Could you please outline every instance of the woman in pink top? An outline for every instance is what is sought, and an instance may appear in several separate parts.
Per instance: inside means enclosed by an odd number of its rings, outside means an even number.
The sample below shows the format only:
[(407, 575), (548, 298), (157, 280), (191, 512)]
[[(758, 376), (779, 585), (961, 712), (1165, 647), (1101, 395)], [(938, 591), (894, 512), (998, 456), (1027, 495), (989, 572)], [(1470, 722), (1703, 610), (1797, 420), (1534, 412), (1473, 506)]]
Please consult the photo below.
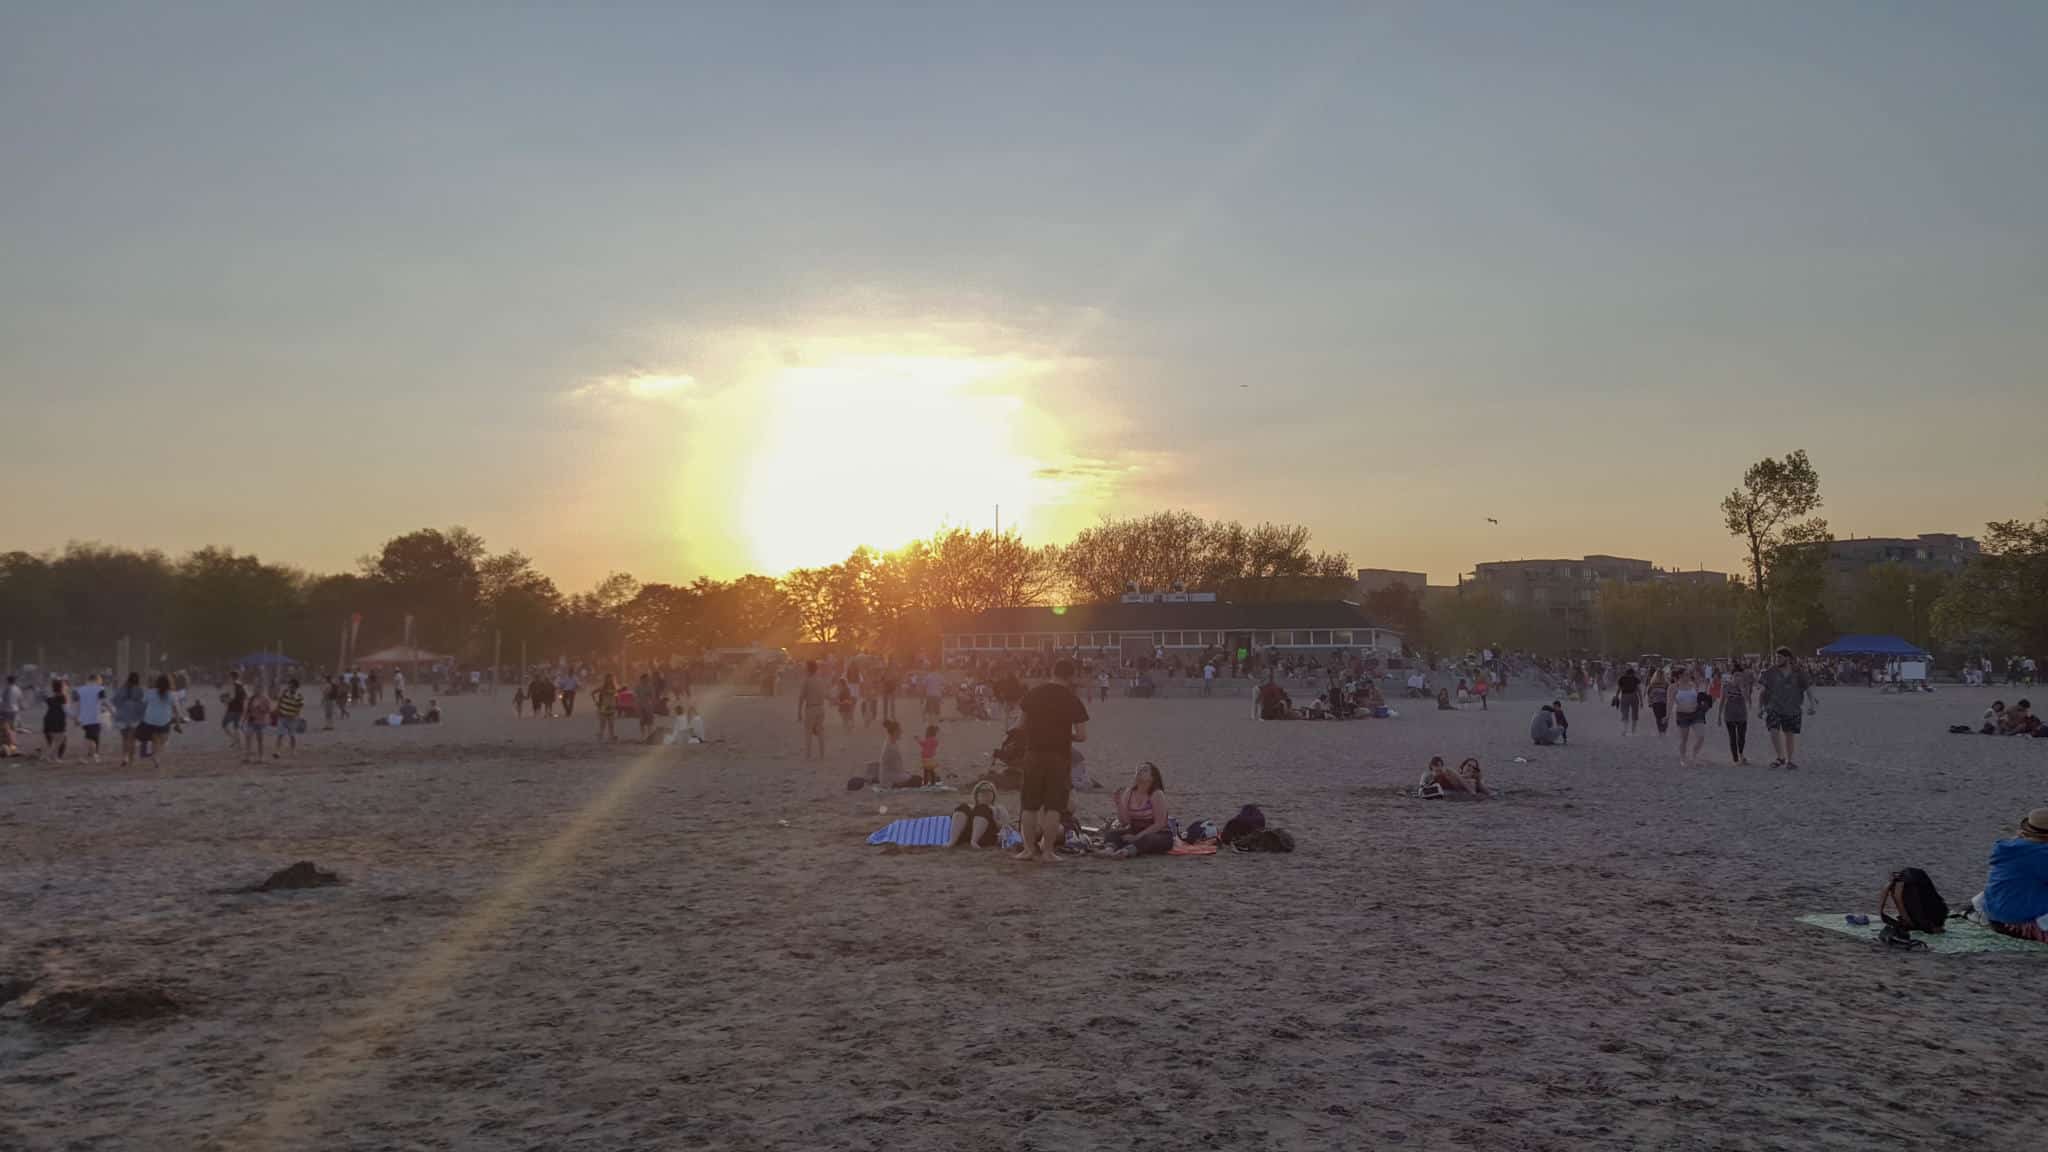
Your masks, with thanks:
[(1115, 792), (1114, 799), (1119, 825), (1105, 833), (1105, 841), (1115, 857), (1126, 858), (1138, 855), (1166, 854), (1173, 848), (1173, 834), (1169, 825), (1168, 802), (1162, 776), (1156, 765), (1147, 762), (1138, 769), (1131, 787)]

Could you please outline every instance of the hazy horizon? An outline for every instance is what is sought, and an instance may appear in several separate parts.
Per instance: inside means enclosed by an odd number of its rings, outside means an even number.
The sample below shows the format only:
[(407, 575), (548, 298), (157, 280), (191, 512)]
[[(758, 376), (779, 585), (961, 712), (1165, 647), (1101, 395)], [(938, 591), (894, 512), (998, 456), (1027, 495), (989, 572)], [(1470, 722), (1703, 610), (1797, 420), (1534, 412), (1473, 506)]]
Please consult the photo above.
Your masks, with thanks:
[(2048, 390), (2048, 6), (2013, 4), (1656, 5), (1619, 10), (1203, 11), (1178, 6), (477, 13), (246, 5), (24, 7), (0, 13), (0, 372), (11, 501), (3, 548), (39, 551), (82, 540), (174, 552), (219, 544), (316, 571), (340, 571), (402, 531), (462, 524), (577, 590), (615, 569), (666, 582), (833, 562), (858, 543), (888, 549), (949, 522), (1060, 542), (1099, 517), (1184, 507), (1212, 517), (1300, 522), (1357, 566), (1420, 570), (1442, 585), (1484, 560), (1618, 553), (1677, 568), (1738, 569), (1716, 505), (1753, 460), (1808, 449), (1838, 536), (1980, 535), (1985, 521), (2043, 515), (2048, 483), (2039, 431)]

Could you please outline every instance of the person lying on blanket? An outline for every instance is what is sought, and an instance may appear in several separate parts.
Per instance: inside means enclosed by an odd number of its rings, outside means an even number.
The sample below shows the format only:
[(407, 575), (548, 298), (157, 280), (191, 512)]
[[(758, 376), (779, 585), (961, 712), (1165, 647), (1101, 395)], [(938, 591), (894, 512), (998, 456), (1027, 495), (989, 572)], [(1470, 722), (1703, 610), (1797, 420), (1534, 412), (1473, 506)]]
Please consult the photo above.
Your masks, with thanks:
[(1175, 843), (1169, 823), (1168, 801), (1160, 770), (1148, 761), (1136, 771), (1132, 785), (1115, 793), (1114, 798), (1118, 824), (1105, 832), (1104, 839), (1110, 855), (1119, 858), (1169, 853)]
[(2032, 810), (2020, 823), (2017, 837), (1997, 842), (1991, 851), (1986, 888), (1972, 900), (1972, 906), (1996, 932), (2020, 939), (2048, 943), (2048, 806)]
[(1443, 757), (1433, 757), (1423, 776), (1418, 794), (1426, 798), (1480, 799), (1490, 797), (1491, 793), (1484, 784), (1480, 763), (1477, 758), (1469, 757), (1462, 761), (1457, 771), (1453, 772), (1446, 768)]

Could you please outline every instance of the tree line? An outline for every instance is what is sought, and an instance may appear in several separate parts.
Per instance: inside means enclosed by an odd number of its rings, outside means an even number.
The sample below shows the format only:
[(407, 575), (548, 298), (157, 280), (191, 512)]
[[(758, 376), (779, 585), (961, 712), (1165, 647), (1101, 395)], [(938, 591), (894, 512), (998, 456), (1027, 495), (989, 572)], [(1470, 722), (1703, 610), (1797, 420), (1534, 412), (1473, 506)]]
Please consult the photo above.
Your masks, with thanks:
[(1210, 587), (1224, 580), (1278, 576), (1347, 576), (1350, 560), (1340, 552), (1314, 551), (1308, 529), (1292, 525), (1245, 525), (1170, 511), (1099, 522), (1065, 545), (1030, 546), (1015, 534), (949, 528), (890, 552), (860, 547), (839, 563), (793, 570), (780, 578), (752, 574), (733, 579), (649, 584), (615, 571), (586, 591), (566, 593), (518, 550), (492, 553), (482, 538), (462, 527), (416, 530), (388, 540), (347, 574), (317, 574), (216, 546), (178, 556), (77, 542), (56, 553), (0, 553), (0, 630), (18, 663), (37, 658), (75, 668), (112, 664), (115, 643), (127, 636), (138, 659), (147, 645), (158, 663), (216, 665), (277, 648), (309, 666), (333, 665), (352, 620), (357, 654), (400, 642), (409, 616), (414, 645), (473, 663), (488, 662), (501, 639), (509, 663), (523, 646), (533, 661), (689, 658), (710, 649), (810, 641), (845, 650), (915, 652), (935, 650), (943, 617), (1003, 606), (1112, 600), (1130, 585)]
[[(424, 529), (396, 536), (343, 574), (315, 574), (216, 546), (177, 557), (86, 543), (48, 554), (0, 553), (0, 630), (17, 663), (42, 658), (73, 668), (108, 665), (120, 637), (182, 665), (216, 665), (275, 647), (312, 666), (334, 663), (345, 623), (361, 616), (354, 652), (398, 644), (409, 614), (417, 646), (475, 663), (488, 662), (500, 637), (508, 664), (523, 646), (533, 661), (686, 658), (716, 648), (815, 642), (844, 651), (931, 652), (945, 618), (1001, 606), (1114, 601), (1128, 586), (1217, 588), (1252, 580), (1348, 596), (1352, 568), (1344, 553), (1316, 550), (1306, 527), (1282, 524), (1246, 525), (1169, 511), (1101, 521), (1062, 545), (1030, 546), (1013, 533), (946, 529), (891, 552), (860, 548), (840, 562), (771, 576), (647, 583), (614, 572), (582, 592), (565, 592), (518, 550), (494, 553), (466, 528)], [(1955, 574), (1918, 572), (1899, 564), (1882, 564), (1845, 578), (1829, 578), (1818, 475), (1800, 452), (1753, 467), (1722, 508), (1729, 531), (1743, 541), (1747, 572), (1721, 586), (1674, 581), (1604, 586), (1590, 612), (1595, 645), (1609, 654), (1756, 652), (1781, 642), (1808, 652), (1844, 632), (1893, 633), (1953, 656), (2048, 652), (2048, 519), (1987, 524), (1982, 557)], [(1365, 613), (1421, 650), (1460, 651), (1489, 646), (1554, 654), (1580, 647), (1554, 612), (1505, 603), (1479, 589), (1419, 591), (1396, 585), (1365, 596)]]

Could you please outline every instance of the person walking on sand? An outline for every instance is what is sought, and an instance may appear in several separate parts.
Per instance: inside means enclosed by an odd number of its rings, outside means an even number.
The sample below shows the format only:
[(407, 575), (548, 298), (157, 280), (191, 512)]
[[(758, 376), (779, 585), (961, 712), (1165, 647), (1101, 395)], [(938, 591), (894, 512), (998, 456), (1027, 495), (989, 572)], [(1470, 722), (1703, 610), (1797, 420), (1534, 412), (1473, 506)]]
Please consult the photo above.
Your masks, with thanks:
[(63, 679), (52, 679), (44, 698), (45, 710), (43, 728), (45, 757), (60, 762), (64, 760), (68, 745), (69, 711), (69, 694)]
[(1615, 703), (1619, 713), (1624, 734), (1631, 735), (1636, 732), (1642, 701), (1641, 690), (1642, 686), (1641, 679), (1634, 665), (1630, 664), (1617, 676), (1615, 688)]
[(24, 702), (24, 696), (16, 675), (8, 674), (4, 686), (0, 688), (0, 751), (10, 755), (17, 754), (16, 732), (20, 721), (20, 711)]
[(1669, 684), (1665, 670), (1660, 667), (1652, 670), (1645, 686), (1645, 693), (1660, 741), (1668, 730), (1669, 720), (1668, 704), (1669, 692)]
[(617, 707), (617, 685), (612, 673), (605, 673), (592, 701), (597, 717), (597, 738), (599, 742), (616, 742), (615, 722)]
[(815, 743), (817, 759), (822, 760), (826, 758), (825, 739), (826, 687), (819, 675), (817, 661), (806, 661), (804, 679), (797, 694), (799, 723), (804, 735), (804, 759), (812, 759), (812, 748)]
[(231, 749), (238, 750), (243, 746), (242, 724), (249, 697), (248, 690), (242, 682), (241, 675), (238, 670), (231, 673), (231, 681), (228, 689), (221, 694), (220, 699), (223, 705), (223, 712), (220, 728), (229, 743)]
[(143, 719), (145, 696), (139, 672), (130, 672), (123, 684), (115, 693), (112, 700), (113, 720), (121, 741), (123, 766), (130, 764), (134, 758), (137, 740), (136, 732)]
[(259, 763), (264, 753), (264, 734), (269, 729), (273, 715), (273, 703), (259, 681), (247, 698), (240, 726), (242, 734), (243, 752), (242, 763)]
[(1723, 720), (1728, 732), (1732, 764), (1746, 766), (1746, 740), (1749, 718), (1750, 695), (1754, 687), (1753, 679), (1741, 660), (1736, 660), (1722, 680), (1722, 698)]
[(1023, 695), (1021, 706), (1029, 750), (1023, 773), (1020, 826), (1023, 845), (1014, 858), (1020, 861), (1056, 862), (1071, 785), (1073, 744), (1086, 742), (1089, 713), (1073, 687), (1075, 667), (1071, 660), (1061, 659), (1054, 665), (1054, 679), (1039, 685)]
[(1679, 763), (1681, 767), (1692, 766), (1705, 741), (1705, 722), (1712, 698), (1701, 688), (1690, 667), (1681, 667), (1677, 673), (1672, 694), (1671, 710), (1679, 735)]
[(136, 732), (139, 757), (156, 761), (161, 767), (164, 749), (172, 732), (182, 728), (178, 697), (168, 674), (159, 674), (152, 689), (145, 694), (142, 718)]
[(304, 707), (304, 701), (300, 682), (295, 676), (288, 679), (275, 704), (276, 734), (273, 738), (272, 759), (280, 759), (288, 742), (290, 751), (294, 757), (298, 749), (297, 736)]
[(86, 743), (87, 761), (93, 763), (98, 763), (100, 759), (102, 724), (102, 711), (106, 698), (106, 691), (99, 673), (93, 673), (74, 693), (77, 719)]
[(1763, 674), (1761, 686), (1766, 726), (1771, 738), (1776, 758), (1771, 766), (1796, 769), (1797, 742), (1803, 728), (1802, 709), (1818, 710), (1810, 676), (1802, 665), (1797, 663), (1790, 647), (1781, 647), (1776, 650), (1777, 663)]

